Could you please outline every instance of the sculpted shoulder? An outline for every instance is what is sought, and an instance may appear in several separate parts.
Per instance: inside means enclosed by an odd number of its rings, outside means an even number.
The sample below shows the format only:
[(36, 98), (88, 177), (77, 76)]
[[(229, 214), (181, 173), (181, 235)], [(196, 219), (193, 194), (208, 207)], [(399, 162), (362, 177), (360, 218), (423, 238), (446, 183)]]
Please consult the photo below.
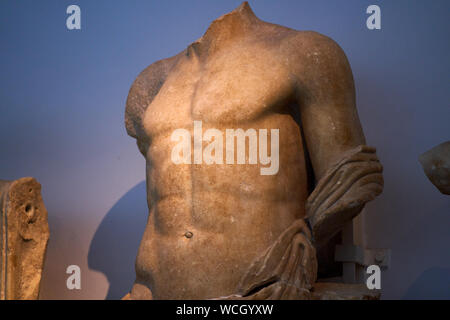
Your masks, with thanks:
[[(332, 99), (347, 94), (350, 100), (354, 92), (354, 86), (353, 77), (350, 65), (346, 56), (342, 48), (331, 38), (314, 31), (300, 31), (285, 27), (261, 21), (260, 30), (257, 34), (258, 44), (268, 50), (263, 50), (264, 54), (269, 55), (267, 59), (267, 63), (281, 69), (288, 74), (288, 78), (298, 97), (302, 100), (309, 98), (317, 98)], [(326, 93), (327, 96), (318, 97)]]
[[(310, 93), (314, 94), (324, 90), (328, 90), (346, 92), (350, 93), (354, 91), (353, 77), (349, 62), (343, 50), (333, 39), (314, 31), (292, 31), (280, 41), (280, 51), (284, 58), (286, 66), (295, 82), (297, 89), (302, 90), (306, 90)], [(333, 95), (333, 92), (328, 93)]]
[(153, 99), (158, 93), (172, 67), (176, 64), (180, 57), (185, 54), (185, 50), (176, 55), (156, 62), (155, 62), (142, 71), (135, 80), (131, 87), (127, 98), (125, 116), (125, 124), (127, 132), (130, 136), (136, 138), (143, 132), (142, 117), (146, 109)]

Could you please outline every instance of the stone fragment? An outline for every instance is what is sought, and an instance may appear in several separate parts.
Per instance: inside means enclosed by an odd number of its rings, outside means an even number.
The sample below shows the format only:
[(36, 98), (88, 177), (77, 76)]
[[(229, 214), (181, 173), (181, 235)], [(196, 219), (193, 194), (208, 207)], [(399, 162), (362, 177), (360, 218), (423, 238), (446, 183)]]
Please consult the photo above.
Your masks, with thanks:
[(448, 141), (443, 143), (420, 155), (419, 160), (422, 166), (424, 171), (428, 178), (438, 189), (442, 194), (450, 195), (450, 141)]
[(31, 300), (38, 299), (41, 278), (49, 234), (49, 228), (47, 220), (47, 212), (41, 196), (41, 185), (33, 178), (27, 177), (12, 181), (0, 180), (0, 246), (1, 250), (0, 261), (0, 300)]

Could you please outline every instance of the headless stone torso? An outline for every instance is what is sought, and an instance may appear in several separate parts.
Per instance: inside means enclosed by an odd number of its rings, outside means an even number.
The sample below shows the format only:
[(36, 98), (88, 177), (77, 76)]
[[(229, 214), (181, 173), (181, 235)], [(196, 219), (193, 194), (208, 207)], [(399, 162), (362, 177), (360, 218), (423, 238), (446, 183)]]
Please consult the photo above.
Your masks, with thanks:
[[(173, 67), (158, 94), (146, 110), (144, 117), (144, 128), (151, 141), (146, 154), (148, 165), (147, 175), (150, 198), (150, 218), (138, 256), (137, 269), (142, 278), (151, 279), (150, 287), (154, 298), (213, 298), (234, 293), (240, 279), (256, 256), (266, 249), (294, 220), (304, 216), (304, 206), (307, 195), (307, 177), (300, 131), (298, 125), (288, 112), (287, 96), (283, 98), (282, 93), (290, 91), (287, 73), (278, 63), (276, 53), (261, 55), (261, 51), (270, 51), (278, 48), (265, 48), (262, 43), (258, 44), (258, 33), (249, 13), (237, 11), (213, 23), (204, 39), (191, 45)], [(193, 133), (193, 120), (202, 120), (203, 132), (212, 127), (225, 133), (226, 129), (280, 129), (280, 168), (276, 175), (260, 175), (260, 165), (240, 164), (214, 164), (174, 165), (171, 160), (171, 151), (174, 144), (170, 138), (173, 131), (184, 127)]]
[[(320, 52), (292, 51), (292, 42), (299, 48), (307, 48), (309, 43), (322, 42), (322, 36), (308, 32), (304, 33), (263, 22), (257, 18), (245, 2), (237, 9), (213, 22), (204, 36), (178, 55), (150, 66), (138, 78), (132, 88), (127, 103), (127, 131), (137, 139), (139, 148), (147, 160), (147, 190), (150, 213), (148, 223), (139, 250), (136, 263), (137, 278), (130, 297), (134, 299), (144, 298), (165, 299), (199, 299), (223, 297), (234, 294), (253, 261), (257, 260), (291, 226), (305, 217), (305, 205), (308, 195), (308, 175), (305, 157), (306, 152), (299, 117), (299, 84), (303, 81), (295, 75), (308, 72), (309, 59), (316, 59)], [(279, 169), (274, 175), (261, 175), (261, 164), (219, 164), (215, 163), (175, 164), (171, 157), (175, 142), (170, 138), (175, 129), (185, 129), (194, 135), (194, 121), (202, 121), (202, 130), (215, 129), (225, 133), (227, 129), (275, 129), (279, 130)], [(364, 141), (356, 115), (356, 123), (339, 131), (339, 127), (329, 135), (346, 135), (346, 144), (337, 153)], [(316, 161), (315, 174), (320, 176), (327, 167), (326, 161), (334, 160), (332, 155), (322, 153), (322, 161)], [(320, 136), (307, 142), (321, 144)], [(310, 263), (314, 265), (315, 256), (311, 252)], [(246, 143), (247, 161), (250, 147)], [(308, 58), (301, 62), (302, 55)], [(312, 117), (307, 112), (305, 118)]]

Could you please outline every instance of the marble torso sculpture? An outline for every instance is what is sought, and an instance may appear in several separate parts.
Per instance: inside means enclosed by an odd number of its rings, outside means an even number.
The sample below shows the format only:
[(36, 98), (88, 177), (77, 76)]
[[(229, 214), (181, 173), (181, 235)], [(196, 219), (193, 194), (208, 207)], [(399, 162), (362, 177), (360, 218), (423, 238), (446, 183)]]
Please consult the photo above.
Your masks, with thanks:
[[(214, 21), (203, 36), (176, 56), (153, 63), (139, 75), (130, 90), (126, 110), (126, 127), (129, 134), (136, 139), (139, 149), (146, 159), (149, 218), (136, 261), (136, 281), (127, 299), (308, 299), (317, 275), (316, 246), (333, 236), (346, 223), (359, 213), (367, 201), (371, 200), (382, 191), (382, 168), (377, 159), (373, 148), (365, 146), (365, 140), (356, 111), (354, 86), (351, 70), (344, 53), (333, 40), (314, 32), (302, 32), (258, 20), (246, 2), (240, 7)], [(266, 129), (273, 140), (278, 129), (278, 145), (268, 147), (273, 155), (278, 151), (279, 161), (276, 173), (261, 175), (261, 168), (269, 166), (250, 159), (250, 139), (247, 135), (245, 163), (226, 162), (225, 138), (227, 130), (240, 128), (248, 134)], [(215, 128), (215, 138), (192, 142), (192, 163), (174, 163), (173, 154), (176, 144), (173, 134), (178, 129), (185, 129), (193, 136)], [(207, 163), (198, 157), (202, 149), (222, 134), (223, 164), (219, 161)]]

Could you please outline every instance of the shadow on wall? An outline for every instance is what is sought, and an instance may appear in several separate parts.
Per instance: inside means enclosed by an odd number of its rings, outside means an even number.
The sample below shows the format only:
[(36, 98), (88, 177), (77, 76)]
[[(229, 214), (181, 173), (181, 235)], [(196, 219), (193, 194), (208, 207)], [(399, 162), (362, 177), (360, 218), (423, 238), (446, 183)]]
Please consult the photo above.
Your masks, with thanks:
[(140, 242), (146, 225), (148, 212), (146, 200), (146, 185), (144, 180), (122, 196), (105, 216), (95, 233), (89, 249), (88, 258), (88, 264), (89, 268), (101, 272), (107, 277), (109, 284), (109, 288), (106, 299), (120, 299), (129, 292), (135, 279), (135, 260)]
[(442, 268), (434, 267), (436, 268), (431, 268), (423, 272), (416, 280), (413, 284), (407, 291), (403, 299), (413, 300), (420, 299), (427, 299), (446, 300), (450, 298), (450, 268)]

